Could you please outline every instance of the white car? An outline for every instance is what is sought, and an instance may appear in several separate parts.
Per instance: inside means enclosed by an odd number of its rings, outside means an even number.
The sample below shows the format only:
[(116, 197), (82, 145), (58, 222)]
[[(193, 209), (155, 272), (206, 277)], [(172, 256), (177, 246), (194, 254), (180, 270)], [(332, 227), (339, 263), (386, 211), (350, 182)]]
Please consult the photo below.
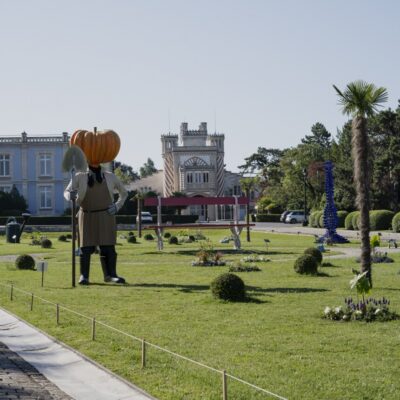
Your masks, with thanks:
[(295, 224), (296, 223), (301, 223), (305, 221), (306, 219), (304, 212), (305, 211), (292, 211), (288, 214), (287, 215), (285, 221), (287, 223)]
[[(141, 211), (141, 222), (152, 222), (153, 220), (152, 216), (150, 212), (143, 211), (142, 213)], [(139, 217), (137, 214), (136, 220), (137, 222), (139, 221)]]

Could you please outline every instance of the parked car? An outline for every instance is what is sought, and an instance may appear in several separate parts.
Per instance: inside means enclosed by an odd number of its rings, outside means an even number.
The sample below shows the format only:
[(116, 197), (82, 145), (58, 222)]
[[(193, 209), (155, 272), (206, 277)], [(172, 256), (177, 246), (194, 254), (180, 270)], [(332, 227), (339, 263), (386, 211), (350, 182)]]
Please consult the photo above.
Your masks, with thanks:
[(297, 211), (292, 211), (287, 214), (285, 221), (287, 223), (295, 224), (296, 223), (301, 223), (305, 221), (306, 219), (306, 215), (305, 217), (304, 211), (299, 211), (295, 210)]
[(280, 217), (280, 221), (284, 223), (286, 222), (286, 216), (292, 211), (287, 210), (283, 212)]
[[(141, 222), (152, 222), (153, 220), (152, 216), (150, 212), (143, 211), (142, 213), (141, 211)], [(137, 222), (139, 221), (139, 217), (137, 214), (136, 220)]]

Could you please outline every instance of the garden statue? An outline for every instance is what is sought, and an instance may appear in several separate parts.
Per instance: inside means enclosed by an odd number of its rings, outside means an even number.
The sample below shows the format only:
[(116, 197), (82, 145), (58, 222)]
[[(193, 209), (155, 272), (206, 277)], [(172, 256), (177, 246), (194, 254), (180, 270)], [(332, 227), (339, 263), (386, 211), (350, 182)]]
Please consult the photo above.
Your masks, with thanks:
[[(78, 212), (78, 238), (80, 250), (80, 274), (79, 284), (84, 285), (89, 284), (90, 259), (96, 248), (100, 248), (100, 259), (105, 282), (125, 283), (124, 278), (118, 276), (116, 271), (117, 255), (115, 250), (116, 238), (116, 213), (123, 205), (128, 194), (121, 181), (111, 172), (105, 170), (101, 165), (113, 161), (119, 152), (120, 146), (119, 136), (113, 130), (98, 131), (95, 127), (93, 132), (78, 130), (73, 134), (69, 143), (79, 147), (86, 156), (88, 167), (86, 171), (77, 173), (65, 189), (64, 196), (67, 200), (75, 201), (80, 208)], [(118, 200), (114, 200), (114, 191), (118, 191)]]
[(335, 243), (347, 243), (348, 241), (346, 238), (338, 234), (336, 231), (338, 223), (338, 219), (336, 207), (334, 201), (334, 192), (333, 169), (333, 165), (331, 161), (327, 161), (324, 163), (325, 175), (325, 181), (326, 203), (323, 214), (324, 227), (326, 228), (326, 233), (319, 240), (320, 242)]

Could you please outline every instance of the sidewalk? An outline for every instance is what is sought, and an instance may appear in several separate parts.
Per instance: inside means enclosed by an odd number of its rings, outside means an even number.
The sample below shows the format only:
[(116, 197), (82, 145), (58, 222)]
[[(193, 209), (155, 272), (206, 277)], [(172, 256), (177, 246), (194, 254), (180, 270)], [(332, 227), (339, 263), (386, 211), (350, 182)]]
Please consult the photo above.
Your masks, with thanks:
[(71, 399), (82, 400), (157, 400), (145, 392), (71, 349), (35, 329), (26, 323), (0, 308), (0, 399), (5, 400), (18, 399), (63, 400)]

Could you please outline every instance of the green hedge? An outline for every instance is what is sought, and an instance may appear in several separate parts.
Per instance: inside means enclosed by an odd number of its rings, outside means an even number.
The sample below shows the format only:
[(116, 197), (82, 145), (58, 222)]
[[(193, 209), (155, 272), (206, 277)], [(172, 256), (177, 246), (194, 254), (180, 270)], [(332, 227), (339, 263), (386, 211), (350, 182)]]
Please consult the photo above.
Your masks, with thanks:
[(353, 211), (348, 214), (345, 219), (345, 223), (344, 225), (346, 230), (354, 230), (353, 221), (353, 216), (360, 212), (357, 211)]
[(256, 214), (256, 222), (280, 222), (280, 214)]
[(324, 228), (324, 213), (322, 210), (320, 217), (319, 215), (318, 223), (318, 227), (320, 228)]
[(337, 227), (340, 228), (344, 228), (345, 226), (345, 220), (347, 216), (349, 213), (346, 211), (338, 211), (337, 213), (338, 219), (338, 223)]
[(392, 220), (395, 214), (391, 211), (387, 210), (374, 210), (370, 212), (370, 229), (374, 231), (375, 230), (387, 230), (391, 228), (391, 226)]
[(400, 232), (400, 212), (395, 214), (392, 220), (392, 226), (393, 232)]
[(318, 226), (319, 214), (320, 216), (321, 211), (314, 211), (310, 213), (308, 221), (309, 222), (309, 226), (312, 227), (317, 228)]

